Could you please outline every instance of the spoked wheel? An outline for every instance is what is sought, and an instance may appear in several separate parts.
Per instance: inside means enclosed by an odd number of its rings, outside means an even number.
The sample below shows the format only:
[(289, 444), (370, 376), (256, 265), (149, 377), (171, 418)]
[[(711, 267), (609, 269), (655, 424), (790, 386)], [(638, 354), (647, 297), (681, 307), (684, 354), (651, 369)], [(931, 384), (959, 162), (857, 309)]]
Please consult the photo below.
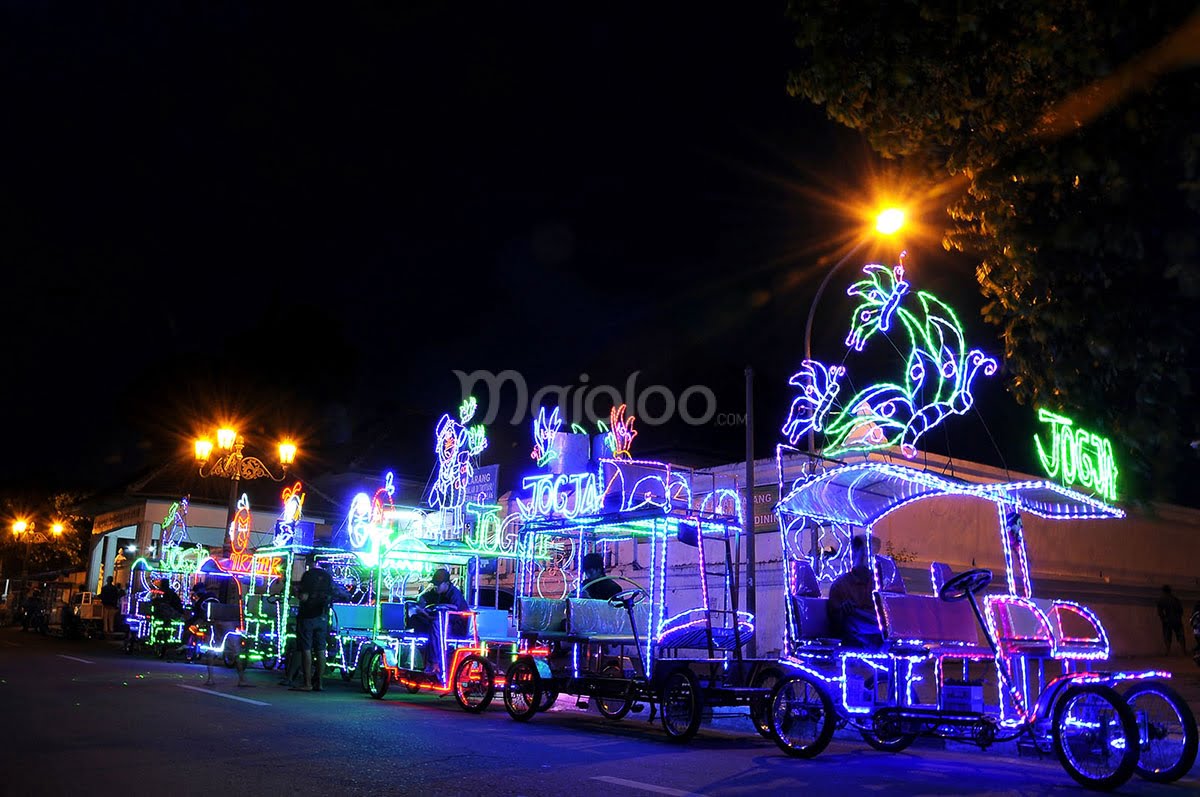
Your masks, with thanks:
[(471, 713), (479, 713), (486, 709), (495, 695), (494, 675), (491, 665), (481, 657), (473, 655), (463, 658), (456, 668), (453, 679), (453, 691), (455, 699), (464, 710)]
[(540, 677), (533, 659), (527, 656), (523, 656), (513, 663), (507, 671), (503, 698), (506, 710), (515, 721), (529, 721), (537, 711), (541, 700), (541, 691)]
[[(835, 728), (833, 703), (828, 694), (809, 675), (797, 674), (780, 681), (775, 687), (762, 713), (761, 720), (767, 723), (772, 740), (788, 755), (803, 758), (812, 758), (824, 750), (832, 738)], [(756, 726), (761, 718), (755, 718)]]
[(361, 665), (361, 680), (363, 688), (372, 698), (381, 699), (386, 695), (390, 684), (389, 674), (385, 666), (386, 662), (383, 650), (373, 649)]
[(261, 662), (262, 667), (267, 670), (274, 670), (279, 663), (279, 656), (272, 654), (262, 655)]
[[(768, 739), (773, 738), (769, 713), (772, 698), (768, 697), (760, 699), (754, 699), (750, 705), (750, 715), (755, 727), (759, 734)], [(783, 673), (773, 667), (762, 671), (756, 675), (751, 685), (756, 688), (764, 688), (769, 690), (773, 693), (774, 689), (783, 679)]]
[(1084, 684), (1069, 688), (1055, 707), (1053, 721), (1053, 745), (1062, 765), (1077, 782), (1090, 789), (1110, 790), (1124, 784), (1133, 774), (1139, 758), (1137, 726), (1132, 709), (1112, 688), (1099, 684)]
[(1174, 690), (1165, 684), (1156, 682), (1141, 682), (1128, 689), (1122, 696), (1133, 712), (1139, 735), (1139, 757), (1135, 767), (1136, 773), (1144, 779), (1159, 783), (1173, 782), (1189, 772), (1197, 757), (1197, 727), (1195, 717), (1185, 700)]
[[(613, 697), (597, 697), (596, 702), (597, 708), (601, 715), (610, 720), (620, 720), (628, 714), (632, 707), (632, 700)], [(614, 663), (602, 668), (600, 675), (605, 678), (624, 678), (623, 669)]]
[(673, 741), (686, 742), (696, 735), (702, 719), (700, 693), (695, 677), (689, 669), (677, 669), (669, 674), (663, 687), (661, 698), (661, 713), (664, 730)]

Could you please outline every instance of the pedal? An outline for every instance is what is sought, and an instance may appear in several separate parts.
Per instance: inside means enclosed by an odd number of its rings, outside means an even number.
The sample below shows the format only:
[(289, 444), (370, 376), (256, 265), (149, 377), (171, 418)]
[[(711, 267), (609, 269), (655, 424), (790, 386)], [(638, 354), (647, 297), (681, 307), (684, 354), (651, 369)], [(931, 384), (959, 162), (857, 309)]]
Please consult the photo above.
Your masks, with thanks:
[(583, 710), (587, 710), (590, 704), (587, 695), (582, 695), (577, 697), (576, 706), (579, 709)]
[(631, 706), (630, 711), (632, 713), (639, 713), (645, 710), (645, 704), (635, 703)]

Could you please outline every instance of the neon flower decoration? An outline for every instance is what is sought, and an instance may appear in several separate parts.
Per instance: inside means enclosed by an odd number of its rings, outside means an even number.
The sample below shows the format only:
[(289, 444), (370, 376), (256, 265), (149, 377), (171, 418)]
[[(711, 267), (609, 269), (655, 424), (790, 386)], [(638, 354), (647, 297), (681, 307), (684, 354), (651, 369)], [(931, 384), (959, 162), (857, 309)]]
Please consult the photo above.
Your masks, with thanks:
[(435, 452), (438, 468), (437, 477), (429, 496), (429, 504), (432, 508), (450, 510), (454, 513), (456, 522), (461, 520), (461, 509), (467, 498), (466, 486), (474, 472), (473, 458), (479, 455), (488, 445), (485, 428), (481, 425), (467, 426), (477, 409), (477, 403), (474, 397), (470, 397), (459, 407), (459, 420), (454, 420), (448, 413), (439, 418), (435, 431)]
[(633, 440), (638, 433), (633, 427), (636, 417), (632, 415), (626, 416), (627, 405), (622, 404), (618, 407), (614, 407), (610, 410), (609, 423), (605, 436), (606, 442), (615, 459), (631, 459), (631, 448)]
[(905, 303), (911, 296), (909, 283), (904, 279), (903, 254), (900, 265), (893, 268), (871, 263), (863, 268), (867, 278), (852, 285), (846, 293), (859, 299), (845, 343), (851, 352), (861, 352), (874, 337), (898, 327), (908, 339), (903, 383), (885, 382), (868, 385), (839, 406), (838, 397), (847, 368), (806, 359), (789, 383), (801, 389), (782, 431), (793, 444), (810, 431), (823, 431), (827, 442), (825, 456), (836, 456), (847, 451), (868, 451), (898, 445), (905, 457), (914, 458), (919, 438), (951, 415), (963, 415), (973, 406), (972, 385), (978, 374), (993, 375), (998, 363), (977, 349), (967, 349), (961, 323), (951, 308), (928, 291), (915, 292), (917, 306), (909, 308)]
[(161, 524), (161, 546), (164, 556), (170, 548), (188, 540), (186, 520), (189, 504), (189, 499), (185, 496), (178, 502), (173, 502)]
[(557, 438), (562, 421), (559, 415), (559, 408), (555, 407), (548, 420), (546, 417), (545, 407), (541, 407), (533, 422), (533, 433), (535, 444), (530, 457), (542, 468), (561, 456), (557, 442)]
[(300, 522), (305, 495), (302, 491), (302, 483), (298, 480), (293, 486), (285, 488), (282, 493), (283, 510), (276, 528), (276, 534), (273, 541), (273, 546), (284, 546), (291, 545), (295, 539), (296, 526)]
[(230, 559), (231, 569), (240, 572), (245, 572), (249, 570), (251, 565), (251, 555), (246, 551), (249, 544), (252, 519), (247, 495), (243, 493), (237, 504), (237, 510), (234, 518), (230, 525), (231, 555)]
[(1077, 483), (1084, 488), (1093, 490), (1107, 500), (1116, 500), (1116, 477), (1118, 473), (1111, 441), (1083, 428), (1074, 428), (1073, 420), (1042, 408), (1038, 410), (1038, 420), (1051, 425), (1051, 440), (1046, 447), (1035, 434), (1034, 440), (1036, 451), (1047, 476), (1059, 480), (1065, 487)]

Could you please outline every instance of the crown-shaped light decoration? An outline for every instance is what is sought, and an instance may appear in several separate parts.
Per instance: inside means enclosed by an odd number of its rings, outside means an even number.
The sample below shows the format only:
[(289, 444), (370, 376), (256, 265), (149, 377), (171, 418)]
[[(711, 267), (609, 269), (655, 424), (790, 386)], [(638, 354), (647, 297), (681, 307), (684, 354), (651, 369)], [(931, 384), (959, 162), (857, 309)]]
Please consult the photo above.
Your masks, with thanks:
[[(868, 451), (898, 445), (905, 457), (915, 457), (917, 440), (951, 415), (964, 415), (973, 405), (972, 386), (977, 374), (993, 375), (998, 363), (978, 349), (967, 349), (962, 326), (952, 309), (931, 293), (922, 290), (913, 294), (905, 277), (902, 252), (899, 265), (891, 268), (873, 263), (863, 267), (866, 278), (851, 285), (846, 294), (859, 298), (845, 342), (850, 352), (860, 352), (881, 332), (886, 336), (896, 326), (907, 339), (907, 349), (892, 342), (905, 356), (903, 381), (871, 384), (841, 404), (838, 399), (847, 369), (844, 365), (829, 366), (815, 360), (806, 360), (788, 382), (801, 389), (781, 430), (793, 445), (809, 431), (823, 431), (826, 439), (825, 456), (836, 456), (848, 451)], [(916, 307), (910, 300), (915, 295)]]

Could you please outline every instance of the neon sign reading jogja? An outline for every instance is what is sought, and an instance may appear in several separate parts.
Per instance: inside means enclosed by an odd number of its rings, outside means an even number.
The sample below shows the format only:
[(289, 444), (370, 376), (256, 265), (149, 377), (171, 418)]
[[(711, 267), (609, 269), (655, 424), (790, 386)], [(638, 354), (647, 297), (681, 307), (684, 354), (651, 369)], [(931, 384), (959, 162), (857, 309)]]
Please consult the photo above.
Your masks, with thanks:
[[(910, 284), (904, 279), (903, 252), (900, 265), (893, 268), (871, 263), (863, 268), (867, 278), (851, 285), (846, 294), (859, 297), (845, 343), (851, 351), (861, 352), (872, 338), (897, 326), (908, 339), (903, 383), (883, 382), (866, 386), (844, 403), (837, 401), (847, 369), (842, 365), (829, 366), (807, 358), (789, 383), (800, 388), (782, 430), (793, 445), (808, 432), (823, 431), (826, 441), (825, 456), (836, 456), (847, 451), (868, 451), (898, 445), (907, 458), (915, 457), (917, 440), (952, 414), (963, 415), (973, 406), (972, 385), (978, 374), (993, 375), (999, 364), (978, 349), (967, 349), (962, 326), (952, 309), (926, 290), (910, 294)], [(908, 308), (905, 303), (915, 294), (919, 307)]]
[(1116, 478), (1118, 471), (1115, 462), (1111, 440), (1081, 428), (1075, 428), (1073, 420), (1044, 409), (1038, 409), (1038, 420), (1051, 425), (1051, 438), (1048, 446), (1044, 446), (1042, 440), (1035, 434), (1034, 439), (1037, 454), (1047, 475), (1067, 486), (1077, 483), (1111, 501), (1116, 499)]
[(524, 519), (539, 517), (563, 517), (568, 519), (598, 513), (602, 504), (602, 497), (596, 474), (589, 472), (574, 474), (548, 474), (523, 478), (522, 487), (530, 491), (528, 501), (516, 500), (520, 516)]

